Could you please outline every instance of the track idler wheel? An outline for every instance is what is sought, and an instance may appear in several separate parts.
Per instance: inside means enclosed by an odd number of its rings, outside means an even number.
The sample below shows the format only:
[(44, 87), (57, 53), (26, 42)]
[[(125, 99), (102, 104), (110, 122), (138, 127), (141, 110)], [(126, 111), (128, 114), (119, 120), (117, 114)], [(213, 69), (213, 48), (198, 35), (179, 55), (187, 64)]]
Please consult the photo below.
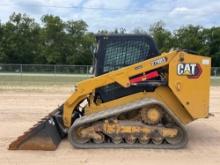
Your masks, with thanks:
[(139, 143), (144, 144), (148, 144), (150, 140), (150, 137), (144, 135), (138, 138)]
[(135, 143), (137, 138), (136, 137), (132, 135), (129, 135), (125, 137), (125, 140), (127, 144), (134, 144)]
[(152, 138), (152, 142), (157, 145), (159, 145), (163, 143), (164, 138), (161, 136), (156, 137)]
[(99, 133), (98, 135), (100, 135), (95, 138), (93, 138), (94, 143), (99, 144), (106, 142), (105, 141), (105, 136), (103, 134)]
[(151, 138), (153, 143), (157, 145), (159, 145), (163, 143), (164, 137), (161, 135), (159, 130), (154, 130), (152, 133)]
[(174, 137), (166, 137), (165, 140), (170, 144), (174, 145), (179, 143), (183, 140), (184, 136), (184, 134), (182, 130), (183, 129), (178, 128), (180, 127), (175, 127), (178, 131), (177, 135)]
[(145, 121), (143, 122), (151, 125), (158, 124), (161, 119), (163, 114), (162, 115), (162, 110), (157, 106), (153, 106), (151, 107), (143, 107), (141, 110), (141, 114), (142, 120)]
[(115, 144), (119, 144), (122, 143), (123, 140), (121, 136), (116, 136), (112, 138), (111, 138), (113, 143)]

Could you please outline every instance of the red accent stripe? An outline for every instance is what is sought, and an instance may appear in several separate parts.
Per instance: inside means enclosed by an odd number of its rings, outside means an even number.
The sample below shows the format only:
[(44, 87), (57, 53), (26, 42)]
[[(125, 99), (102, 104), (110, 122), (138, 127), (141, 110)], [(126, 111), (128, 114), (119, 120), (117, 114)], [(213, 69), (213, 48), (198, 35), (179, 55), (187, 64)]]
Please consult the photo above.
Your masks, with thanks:
[(130, 83), (134, 83), (143, 82), (143, 81), (155, 78), (159, 76), (159, 73), (157, 71), (153, 71), (147, 74), (143, 75), (130, 79)]

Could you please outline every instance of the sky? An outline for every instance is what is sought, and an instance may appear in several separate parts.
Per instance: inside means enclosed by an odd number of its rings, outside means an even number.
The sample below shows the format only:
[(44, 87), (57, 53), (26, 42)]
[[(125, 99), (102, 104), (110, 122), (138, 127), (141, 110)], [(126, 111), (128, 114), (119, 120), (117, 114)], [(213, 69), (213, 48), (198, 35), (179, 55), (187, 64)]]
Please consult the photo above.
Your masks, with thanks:
[(0, 21), (4, 23), (4, 22), (8, 21), (10, 15), (14, 12), (26, 13), (29, 16), (33, 18), (40, 23), (40, 19), (43, 15), (52, 14), (60, 17), (64, 20), (77, 20), (82, 19), (87, 22), (89, 31), (96, 32), (101, 29), (113, 30), (116, 28), (125, 28), (129, 32), (136, 28), (146, 30), (154, 23), (161, 20), (166, 24), (166, 28), (170, 30), (174, 30), (182, 26), (185, 26), (189, 24), (200, 25), (205, 27), (220, 26), (220, 0), (0, 0)]

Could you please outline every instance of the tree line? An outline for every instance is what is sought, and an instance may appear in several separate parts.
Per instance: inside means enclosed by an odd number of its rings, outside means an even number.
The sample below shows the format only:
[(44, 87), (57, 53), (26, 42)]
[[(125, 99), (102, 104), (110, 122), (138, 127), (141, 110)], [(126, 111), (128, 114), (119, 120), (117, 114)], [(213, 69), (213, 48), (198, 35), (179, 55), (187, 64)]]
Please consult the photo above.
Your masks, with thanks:
[[(44, 15), (41, 19), (41, 23), (37, 23), (34, 19), (25, 14), (17, 13), (13, 13), (5, 23), (0, 23), (0, 63), (11, 63), (34, 64), (66, 64), (89, 65), (92, 63), (92, 48), (95, 43), (95, 34), (88, 31), (88, 26), (84, 20), (73, 20), (63, 21), (60, 17), (51, 15)], [(151, 25), (149, 29), (144, 29), (136, 28), (131, 32), (135, 34), (148, 34), (152, 36), (161, 52), (168, 51), (171, 49), (185, 49), (190, 50), (202, 55), (212, 57), (212, 66), (216, 67), (220, 67), (220, 27), (205, 28), (201, 26), (196, 26), (190, 25), (184, 26), (172, 31), (167, 29), (165, 25), (162, 21), (159, 21), (152, 25)], [(96, 33), (105, 34), (126, 34), (126, 28), (120, 28), (113, 31), (100, 30)]]
[(196, 26), (190, 25), (182, 27), (172, 32), (166, 29), (164, 23), (160, 21), (151, 26), (149, 30), (150, 33), (153, 37), (160, 51), (168, 51), (173, 48), (176, 49), (184, 49), (192, 51), (196, 53), (204, 56), (208, 56), (212, 58), (212, 66), (215, 67), (220, 67), (220, 27), (217, 27), (205, 28), (201, 26)]
[(46, 15), (41, 18), (42, 25), (36, 23), (34, 19), (27, 16), (28, 15), (17, 13), (19, 14), (13, 13), (10, 17), (8, 22), (0, 25), (0, 63), (11, 63), (34, 64), (85, 64), (83, 65), (91, 64), (91, 52), (90, 47), (95, 41), (94, 34), (87, 31), (88, 25), (84, 21), (80, 20), (74, 21), (72, 20), (64, 22), (59, 16)]

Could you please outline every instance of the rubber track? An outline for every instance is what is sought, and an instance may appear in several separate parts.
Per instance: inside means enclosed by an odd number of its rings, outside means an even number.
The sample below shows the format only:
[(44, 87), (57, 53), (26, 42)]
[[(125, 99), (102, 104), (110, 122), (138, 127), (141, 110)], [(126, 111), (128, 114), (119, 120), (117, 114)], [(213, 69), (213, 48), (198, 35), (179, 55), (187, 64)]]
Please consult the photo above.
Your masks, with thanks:
[[(73, 124), (69, 130), (68, 134), (68, 138), (70, 142), (74, 147), (79, 148), (141, 148), (162, 149), (175, 149), (182, 148), (187, 144), (188, 140), (187, 132), (186, 131), (184, 126), (175, 116), (169, 109), (168, 107), (161, 102), (157, 100), (153, 99), (146, 99), (146, 98), (121, 106), (119, 106), (115, 108), (108, 109), (104, 111), (92, 114), (88, 116), (84, 116), (76, 120)], [(152, 104), (156, 104), (162, 107), (173, 119), (180, 128), (182, 128), (183, 134), (183, 139), (180, 144), (173, 145), (166, 143), (157, 145), (151, 143), (147, 144), (143, 144), (137, 143), (133, 144), (121, 143), (122, 144), (106, 143), (96, 144), (91, 142), (83, 144), (79, 143), (77, 140), (76, 131), (79, 127), (84, 125), (88, 125), (96, 121), (112, 117), (118, 115), (122, 113), (129, 112), (133, 110), (138, 109), (144, 106), (150, 105)]]

